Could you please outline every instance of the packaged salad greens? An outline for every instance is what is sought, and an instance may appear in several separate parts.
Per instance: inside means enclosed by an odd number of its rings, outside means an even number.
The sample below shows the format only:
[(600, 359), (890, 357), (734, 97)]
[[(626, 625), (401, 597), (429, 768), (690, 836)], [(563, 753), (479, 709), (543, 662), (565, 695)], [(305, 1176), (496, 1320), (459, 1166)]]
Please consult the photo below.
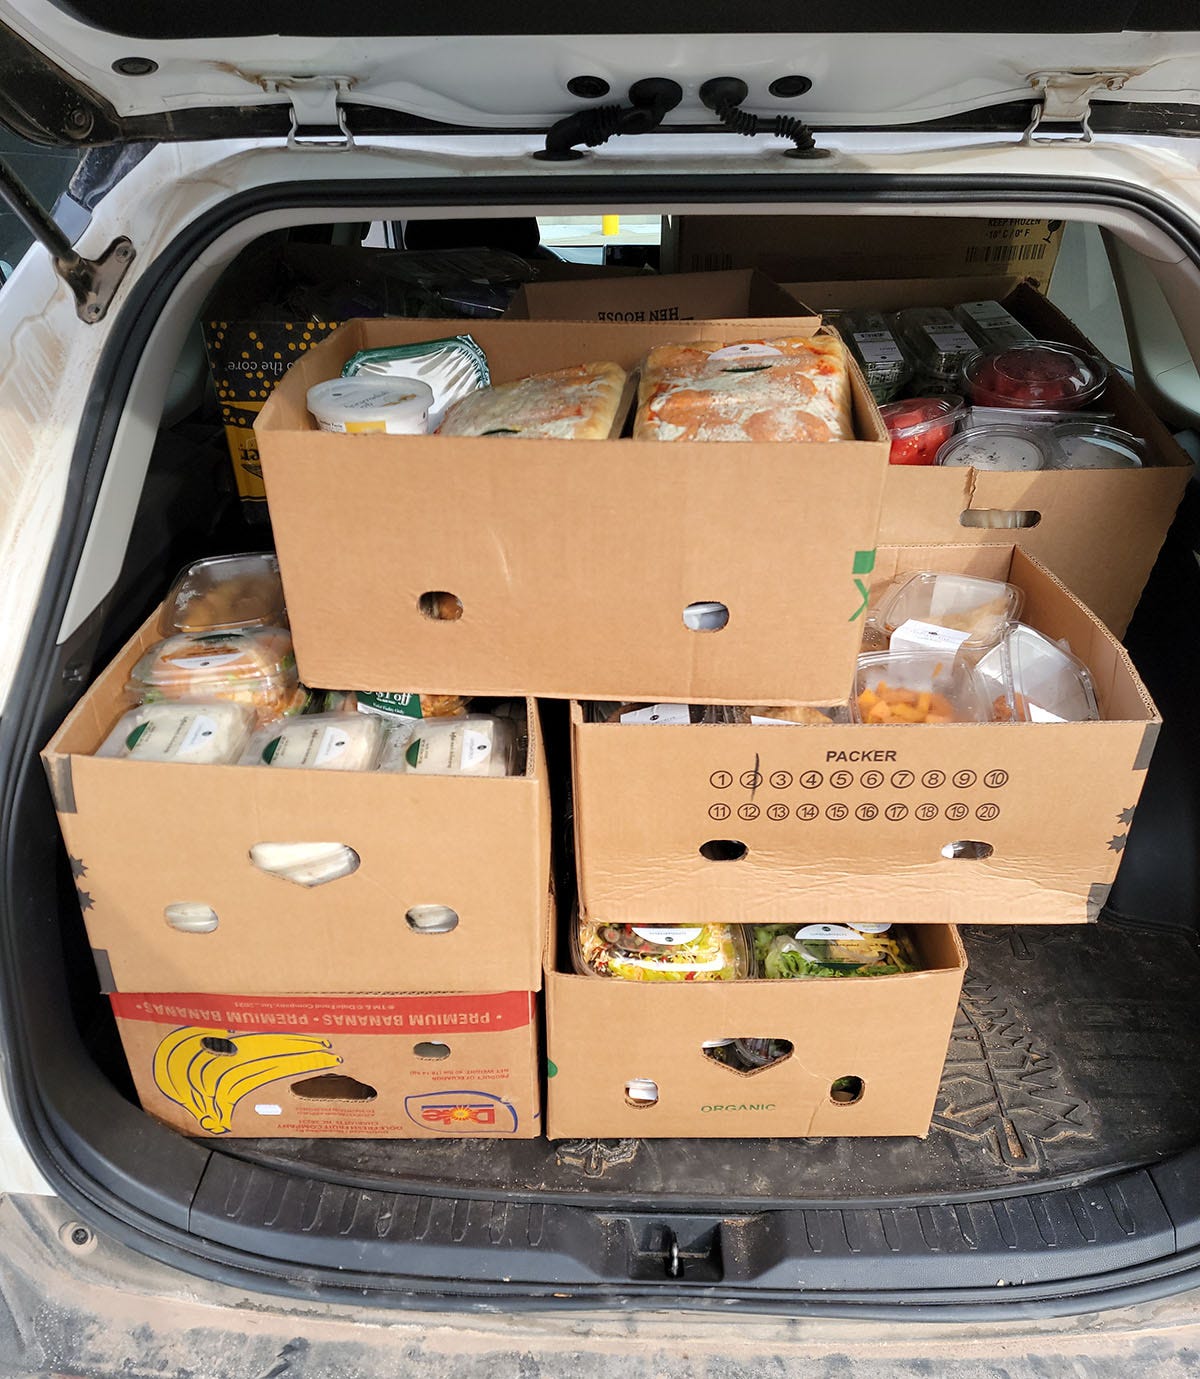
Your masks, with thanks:
[(865, 924), (860, 927), (822, 924), (800, 926), (792, 925), (755, 925), (753, 940), (755, 962), (759, 976), (770, 980), (804, 978), (866, 977), (898, 974), (917, 970), (919, 964), (911, 941), (905, 931), (886, 924)]
[(750, 952), (744, 929), (739, 926), (720, 924), (685, 926), (610, 924), (592, 923), (577, 918), (573, 928), (573, 953), (575, 968), (583, 974), (646, 982), (712, 981), (744, 979), (752, 974)]

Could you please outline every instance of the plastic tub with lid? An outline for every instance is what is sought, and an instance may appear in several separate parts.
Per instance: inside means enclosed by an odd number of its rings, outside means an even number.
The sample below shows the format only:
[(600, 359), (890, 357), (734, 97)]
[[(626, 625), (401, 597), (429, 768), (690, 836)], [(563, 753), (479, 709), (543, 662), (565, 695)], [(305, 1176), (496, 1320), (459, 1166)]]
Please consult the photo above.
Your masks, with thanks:
[(164, 637), (179, 632), (224, 631), (234, 628), (283, 626), (286, 622), (284, 597), (277, 558), (271, 551), (204, 558), (193, 562), (179, 573), (164, 604), (160, 627)]
[(974, 405), (1040, 410), (1045, 409), (1068, 410), (1081, 408), (1101, 396), (1107, 382), (1107, 365), (1098, 357), (1068, 345), (1046, 342), (1033, 342), (999, 349), (981, 351), (963, 362), (962, 377), (966, 394)]
[(335, 378), (315, 385), (307, 391), (307, 406), (322, 431), (349, 434), (383, 433), (393, 435), (427, 434), (434, 395), (429, 385), (414, 379), (356, 378)]
[[(986, 649), (999, 643), (1009, 625), (1018, 619), (1023, 603), (1023, 592), (1015, 586), (1002, 581), (948, 572), (921, 571), (900, 576), (881, 593), (874, 614), (888, 635), (891, 650), (948, 649), (952, 654), (961, 647), (974, 651)], [(934, 631), (927, 639), (917, 640), (928, 627)]]
[(250, 706), (263, 721), (300, 711), (308, 700), (299, 683), (289, 630), (277, 627), (248, 627), (219, 632), (179, 633), (155, 644), (145, 651), (132, 670), (127, 689), (136, 700), (147, 703), (165, 700), (225, 700)]
[(1095, 721), (1100, 717), (1093, 681), (1088, 668), (1068, 650), (1028, 625), (1014, 624), (1001, 642), (979, 660), (976, 670), (992, 703), (995, 719), (1004, 722), (1050, 723)]
[(1053, 466), (1058, 469), (1133, 469), (1142, 467), (1146, 449), (1145, 442), (1130, 432), (1116, 427), (1081, 419), (1056, 425), (1052, 433), (1057, 450)]
[(746, 979), (752, 975), (750, 946), (742, 926), (722, 924), (688, 925), (642, 925), (593, 923), (577, 918), (573, 928), (573, 962), (579, 973), (642, 982), (718, 981)]
[(944, 467), (971, 467), (981, 471), (994, 472), (1038, 471), (1053, 468), (1058, 453), (1052, 437), (1033, 428), (1003, 424), (982, 426), (960, 432), (944, 443), (937, 454), (936, 463)]
[(956, 393), (941, 396), (914, 398), (888, 403), (880, 408), (880, 413), (891, 437), (889, 463), (893, 465), (934, 465), (941, 447), (953, 436), (963, 416), (964, 408), (962, 399)]
[(852, 708), (858, 723), (877, 725), (897, 725), (993, 722), (992, 706), (974, 669), (961, 658), (944, 653), (888, 651), (859, 656)]

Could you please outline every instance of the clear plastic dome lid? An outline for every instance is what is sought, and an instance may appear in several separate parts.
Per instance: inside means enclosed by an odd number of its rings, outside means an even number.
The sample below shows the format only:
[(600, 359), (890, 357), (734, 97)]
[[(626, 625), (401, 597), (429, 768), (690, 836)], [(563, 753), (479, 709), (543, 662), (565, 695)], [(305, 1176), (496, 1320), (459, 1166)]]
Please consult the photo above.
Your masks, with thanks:
[(285, 626), (285, 604), (277, 557), (269, 551), (199, 559), (191, 563), (179, 573), (165, 602), (160, 626), (164, 637), (179, 632), (227, 631), (235, 628)]
[(1107, 365), (1097, 357), (1068, 345), (1043, 342), (1031, 342), (978, 353), (966, 360), (963, 366), (963, 379), (968, 396), (977, 405), (1032, 409), (1072, 409), (1081, 407), (1101, 396), (1107, 380)]
[(864, 724), (895, 726), (902, 725), (992, 722), (993, 710), (981, 682), (974, 670), (962, 660), (946, 654), (890, 651), (859, 656), (853, 705), (857, 720)]
[(908, 624), (920, 625), (911, 629), (914, 638), (923, 626), (940, 629), (945, 636), (932, 638), (934, 649), (964, 645), (975, 651), (998, 644), (1008, 626), (1018, 619), (1023, 605), (1023, 591), (1007, 582), (949, 572), (921, 571), (902, 576), (882, 592), (874, 614), (890, 637), (893, 650), (925, 650), (925, 643), (913, 640), (906, 643), (903, 634)]
[(646, 982), (741, 980), (751, 975), (750, 947), (742, 927), (723, 924), (683, 925), (638, 925), (593, 923), (577, 918), (573, 934), (573, 953), (576, 969), (583, 974)]
[(1067, 649), (1025, 624), (1015, 624), (1008, 631), (1003, 641), (979, 660), (976, 670), (992, 703), (995, 719), (1004, 722), (1051, 723), (1093, 721), (1100, 718), (1093, 681), (1088, 668)]

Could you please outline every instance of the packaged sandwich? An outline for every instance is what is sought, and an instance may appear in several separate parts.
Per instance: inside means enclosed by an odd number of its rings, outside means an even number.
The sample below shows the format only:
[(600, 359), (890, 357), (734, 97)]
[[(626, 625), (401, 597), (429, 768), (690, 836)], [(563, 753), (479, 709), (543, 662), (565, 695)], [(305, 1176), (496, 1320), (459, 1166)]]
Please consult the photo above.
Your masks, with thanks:
[(371, 771), (377, 766), (387, 733), (385, 725), (377, 718), (355, 714), (321, 713), (304, 716), (273, 724), (258, 731), (251, 740), (243, 759), (243, 764), (294, 769), (315, 769), (345, 771)]
[(607, 439), (620, 433), (624, 420), (624, 407), (629, 379), (625, 370), (613, 362), (594, 362), (523, 378), (475, 393), (461, 400), (450, 409), (438, 430), (442, 436), (488, 436), (582, 440)]
[(573, 927), (573, 957), (576, 970), (583, 974), (644, 982), (717, 981), (745, 979), (751, 975), (750, 948), (741, 926), (718, 924), (687, 926), (600, 924), (577, 919)]
[(792, 925), (755, 925), (753, 942), (758, 975), (766, 979), (865, 977), (893, 975), (917, 970), (919, 964), (911, 941), (904, 930), (885, 924), (865, 924), (861, 926), (818, 924), (800, 926)]
[(161, 703), (143, 704), (125, 713), (96, 752), (97, 756), (186, 764), (231, 764), (239, 759), (255, 725), (254, 712), (246, 706), (222, 701), (208, 703)]
[(234, 628), (284, 626), (286, 621), (284, 598), (277, 558), (270, 551), (199, 559), (186, 566), (178, 575), (164, 604), (160, 626), (164, 638), (179, 632), (227, 631)]
[(517, 769), (517, 723), (513, 718), (473, 714), (461, 717), (417, 720), (397, 724), (389, 735), (380, 764), (380, 770), (426, 775), (458, 775), (482, 777), (503, 777), (515, 774)]
[(134, 666), (126, 689), (139, 702), (150, 703), (166, 700), (225, 700), (250, 706), (263, 721), (304, 711), (309, 695), (299, 683), (289, 630), (278, 627), (239, 627), (220, 632), (179, 633), (151, 646)]
[(726, 346), (714, 341), (661, 346), (651, 350), (642, 366), (634, 439), (660, 440), (818, 442), (854, 439), (850, 386), (844, 344), (834, 333), (813, 336), (748, 340)]

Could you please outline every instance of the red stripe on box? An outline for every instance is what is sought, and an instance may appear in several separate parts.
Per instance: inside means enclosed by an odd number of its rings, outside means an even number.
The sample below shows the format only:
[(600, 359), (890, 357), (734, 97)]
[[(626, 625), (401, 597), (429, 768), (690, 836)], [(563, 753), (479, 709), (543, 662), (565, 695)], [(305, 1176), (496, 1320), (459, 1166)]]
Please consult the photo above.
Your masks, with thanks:
[(209, 1025), (225, 1029), (329, 1031), (347, 1033), (481, 1032), (511, 1030), (531, 1024), (536, 996), (526, 991), (490, 994), (428, 995), (270, 996), (265, 997), (182, 993), (113, 993), (110, 998), (116, 1018), (167, 1025)]

